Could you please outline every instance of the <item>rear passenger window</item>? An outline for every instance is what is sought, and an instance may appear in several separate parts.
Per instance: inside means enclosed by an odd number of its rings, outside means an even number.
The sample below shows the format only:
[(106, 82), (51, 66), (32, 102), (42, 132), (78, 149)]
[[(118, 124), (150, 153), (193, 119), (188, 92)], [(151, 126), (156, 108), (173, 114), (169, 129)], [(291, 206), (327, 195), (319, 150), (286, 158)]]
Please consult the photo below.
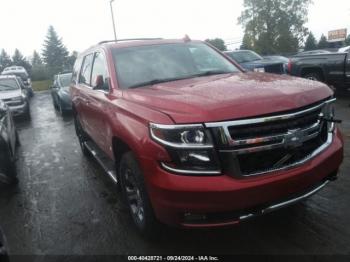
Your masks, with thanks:
[(79, 78), (79, 83), (82, 83), (90, 86), (91, 80), (91, 72), (92, 66), (93, 54), (88, 54), (90, 55), (85, 56), (81, 70)]
[(106, 64), (106, 60), (104, 56), (101, 52), (96, 52), (93, 66), (92, 75), (91, 77), (92, 85), (93, 86), (97, 77), (97, 76), (101, 75), (103, 77), (104, 83), (103, 89), (107, 90), (109, 89), (108, 82), (108, 77), (109, 77), (107, 68)]

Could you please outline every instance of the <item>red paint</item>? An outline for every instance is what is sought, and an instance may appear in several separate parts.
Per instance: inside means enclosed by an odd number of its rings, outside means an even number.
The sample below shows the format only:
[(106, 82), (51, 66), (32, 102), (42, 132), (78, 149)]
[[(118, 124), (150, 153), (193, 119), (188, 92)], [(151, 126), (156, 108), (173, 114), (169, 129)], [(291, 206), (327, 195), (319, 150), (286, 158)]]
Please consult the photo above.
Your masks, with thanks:
[[(343, 153), (343, 143), (338, 130), (331, 146), (321, 154), (304, 165), (290, 170), (277, 172), (255, 178), (237, 179), (227, 175), (208, 177), (183, 176), (171, 174), (160, 167), (159, 162), (167, 162), (171, 160), (165, 148), (153, 141), (149, 133), (149, 123), (166, 124), (199, 123), (239, 119), (291, 110), (306, 106), (332, 96), (332, 91), (324, 84), (292, 77), (255, 73), (243, 73), (195, 78), (130, 90), (119, 90), (118, 83), (110, 48), (144, 45), (144, 41), (113, 44), (106, 44), (92, 48), (81, 55), (101, 49), (107, 58), (111, 89), (108, 94), (91, 90), (89, 91), (79, 85), (73, 86), (71, 92), (74, 108), (81, 118), (83, 127), (110, 158), (115, 158), (112, 151), (112, 138), (118, 138), (127, 144), (137, 157), (144, 175), (147, 189), (157, 218), (164, 223), (187, 226), (182, 220), (183, 214), (187, 212), (199, 213), (231, 211), (250, 208), (266, 202), (275, 201), (288, 195), (302, 190), (323, 179), (338, 168), (342, 161)], [(151, 43), (176, 43), (182, 40), (158, 40)], [(83, 102), (84, 98), (90, 100), (93, 106), (86, 107)], [(226, 225), (222, 222), (206, 226), (217, 226)], [(236, 224), (232, 220), (229, 224)]]

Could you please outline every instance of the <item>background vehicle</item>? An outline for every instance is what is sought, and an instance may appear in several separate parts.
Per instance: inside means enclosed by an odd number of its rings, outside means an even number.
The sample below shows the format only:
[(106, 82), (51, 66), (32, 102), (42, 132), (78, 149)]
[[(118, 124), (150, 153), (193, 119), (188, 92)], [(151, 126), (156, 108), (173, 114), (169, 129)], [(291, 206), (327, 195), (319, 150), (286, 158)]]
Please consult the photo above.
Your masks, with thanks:
[(283, 63), (284, 68), (285, 72), (288, 72), (288, 68), (289, 58), (282, 56), (272, 55), (274, 56), (263, 56), (263, 59), (267, 61), (275, 62), (279, 62)]
[(313, 50), (311, 51), (307, 51), (301, 52), (295, 55), (294, 56), (294, 57), (305, 56), (311, 55), (322, 54), (328, 54), (333, 53), (327, 50)]
[(350, 58), (349, 53), (326, 53), (324, 54), (311, 55), (305, 56), (292, 58), (289, 65), (290, 69), (290, 74), (294, 76), (298, 76), (312, 80), (321, 81), (334, 86), (339, 90), (347, 90), (350, 86)]
[(12, 115), (7, 105), (0, 100), (0, 183), (12, 184), (17, 182), (15, 162), (16, 158), (16, 149), (19, 144), (19, 140), (17, 132), (13, 120)]
[(55, 75), (53, 84), (51, 87), (51, 93), (53, 101), (53, 104), (56, 109), (59, 110), (60, 114), (63, 115), (67, 112), (72, 110), (72, 104), (70, 96), (69, 91), (72, 75), (72, 73), (63, 73), (65, 74), (61, 74)]
[(13, 66), (5, 68), (1, 74), (4, 75), (13, 75), (17, 76), (21, 78), (29, 95), (29, 97), (32, 97), (34, 94), (34, 92), (32, 88), (31, 80), (25, 68), (20, 66)]
[(248, 218), (268, 212), (306, 198), (324, 187), (330, 180), (334, 180), (343, 157), (343, 144), (339, 130), (334, 126), (333, 93), (325, 84), (279, 75), (241, 72), (234, 61), (202, 41), (178, 40), (139, 40), (103, 42), (80, 54), (75, 64), (72, 79), (71, 93), (76, 131), (83, 153), (95, 157), (114, 181), (119, 182), (136, 227), (145, 235), (155, 235), (159, 221), (166, 224), (190, 228), (226, 226), (236, 224)]
[(7, 76), (0, 76), (0, 99), (8, 105), (14, 116), (22, 116), (29, 120), (30, 117), (30, 108), (29, 103), (26, 96), (26, 92), (22, 89), (20, 84), (18, 81), (16, 76), (11, 75)]
[(238, 50), (234, 51), (231, 51), (223, 52), (235, 61), (241, 65), (241, 66), (249, 71), (263, 72), (279, 74), (285, 74), (284, 62), (279, 59), (272, 59), (274, 58), (265, 59), (256, 53), (252, 51), (248, 50)]
[(346, 46), (346, 47), (341, 48), (337, 51), (340, 53), (346, 53), (350, 52), (350, 46)]

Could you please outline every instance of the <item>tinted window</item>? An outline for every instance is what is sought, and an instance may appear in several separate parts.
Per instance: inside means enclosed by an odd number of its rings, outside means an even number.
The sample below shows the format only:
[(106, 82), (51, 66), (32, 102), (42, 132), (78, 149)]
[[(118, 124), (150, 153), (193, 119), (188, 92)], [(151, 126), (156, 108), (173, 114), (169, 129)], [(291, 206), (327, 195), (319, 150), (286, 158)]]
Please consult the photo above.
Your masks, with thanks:
[(85, 56), (81, 70), (79, 78), (79, 83), (83, 83), (87, 85), (90, 85), (91, 75), (92, 62), (93, 58), (93, 54), (88, 54), (90, 55)]
[(113, 52), (119, 84), (122, 88), (131, 88), (146, 85), (150, 82), (165, 82), (196, 77), (203, 75), (229, 73), (240, 71), (234, 65), (210, 47), (202, 43), (181, 43), (177, 44), (169, 44), (142, 46), (135, 47), (119, 48), (114, 49)]
[(81, 67), (81, 60), (83, 59), (79, 58), (78, 58), (75, 63), (74, 66), (73, 71), (72, 78), (71, 80), (74, 85), (78, 79), (79, 71)]
[(96, 52), (93, 67), (91, 81), (92, 79), (92, 85), (94, 85), (94, 82), (96, 78), (98, 75), (102, 75), (104, 82), (104, 89), (109, 89), (108, 84), (108, 77), (109, 77), (105, 58), (103, 54), (99, 52)]
[(14, 79), (0, 79), (0, 91), (6, 91), (15, 90), (20, 88), (16, 80)]

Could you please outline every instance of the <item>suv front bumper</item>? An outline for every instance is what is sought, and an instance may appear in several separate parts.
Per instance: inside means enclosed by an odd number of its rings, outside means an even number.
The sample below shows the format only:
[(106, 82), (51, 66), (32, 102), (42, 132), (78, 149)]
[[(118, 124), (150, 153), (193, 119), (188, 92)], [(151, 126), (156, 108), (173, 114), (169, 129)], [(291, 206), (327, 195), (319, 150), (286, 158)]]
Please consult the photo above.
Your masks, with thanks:
[(343, 141), (340, 133), (337, 128), (332, 144), (327, 149), (311, 160), (300, 166), (286, 170), (278, 171), (265, 175), (240, 179), (224, 174), (220, 176), (183, 176), (170, 173), (161, 168), (158, 163), (148, 158), (141, 158), (141, 164), (145, 177), (147, 188), (156, 217), (163, 223), (185, 227), (208, 227), (225, 226), (238, 223), (245, 219), (277, 208), (268, 208), (285, 202), (294, 203), (291, 199), (301, 200), (317, 191), (316, 189), (334, 177), (343, 159)]

